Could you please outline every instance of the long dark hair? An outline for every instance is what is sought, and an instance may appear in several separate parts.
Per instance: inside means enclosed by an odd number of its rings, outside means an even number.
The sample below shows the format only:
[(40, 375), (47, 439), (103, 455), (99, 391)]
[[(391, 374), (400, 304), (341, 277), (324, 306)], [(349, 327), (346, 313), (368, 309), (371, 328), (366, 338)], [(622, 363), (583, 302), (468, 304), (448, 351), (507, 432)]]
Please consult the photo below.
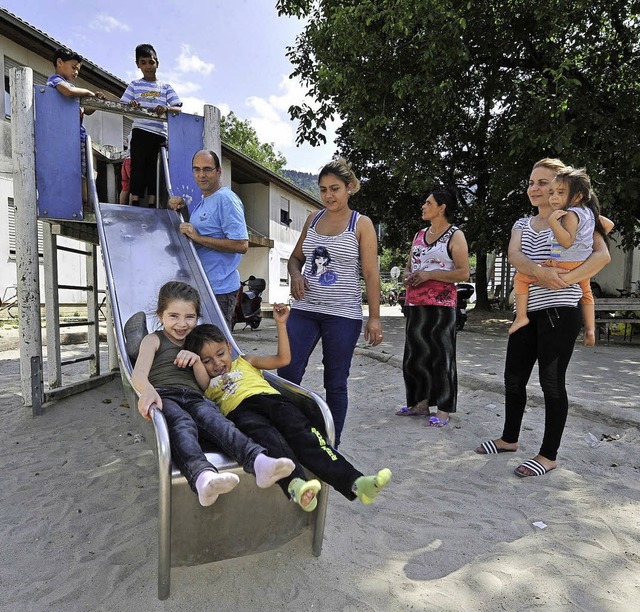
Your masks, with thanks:
[(169, 281), (162, 286), (159, 292), (156, 313), (157, 317), (161, 317), (172, 301), (178, 300), (190, 303), (195, 307), (197, 317), (200, 317), (201, 309), (201, 302), (199, 294), (191, 285), (180, 281)]
[(595, 221), (595, 229), (603, 238), (608, 247), (609, 243), (608, 236), (600, 220), (600, 216), (601, 212), (598, 198), (593, 190), (590, 179), (584, 168), (580, 168), (566, 167), (558, 172), (554, 180), (566, 186), (568, 190), (568, 196), (569, 206), (581, 206), (588, 209), (593, 213)]

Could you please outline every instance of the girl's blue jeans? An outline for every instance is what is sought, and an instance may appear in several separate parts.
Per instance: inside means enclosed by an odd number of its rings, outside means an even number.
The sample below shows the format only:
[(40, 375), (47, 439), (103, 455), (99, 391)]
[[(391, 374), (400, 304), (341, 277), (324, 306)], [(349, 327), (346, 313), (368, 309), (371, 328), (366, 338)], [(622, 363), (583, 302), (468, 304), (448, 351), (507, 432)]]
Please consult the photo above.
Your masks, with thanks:
[(196, 492), (195, 483), (198, 476), (204, 470), (218, 470), (207, 459), (200, 445), (200, 440), (205, 440), (230, 457), (236, 460), (246, 472), (255, 474), (254, 461), (258, 454), (265, 452), (265, 448), (257, 444), (236, 428), (234, 424), (221, 414), (215, 404), (196, 391), (176, 388), (160, 388), (156, 390), (162, 399), (163, 406), (162, 411), (167, 422), (172, 458), (194, 492)]
[(348, 378), (354, 350), (362, 329), (362, 320), (300, 310), (293, 308), (287, 322), (287, 330), (291, 347), (291, 361), (289, 365), (278, 369), (278, 375), (296, 384), (300, 384), (308, 363), (309, 358), (321, 338), (322, 344), (324, 372), (324, 384), (327, 404), (332, 414), (336, 434), (335, 447), (338, 447), (347, 412), (348, 402)]

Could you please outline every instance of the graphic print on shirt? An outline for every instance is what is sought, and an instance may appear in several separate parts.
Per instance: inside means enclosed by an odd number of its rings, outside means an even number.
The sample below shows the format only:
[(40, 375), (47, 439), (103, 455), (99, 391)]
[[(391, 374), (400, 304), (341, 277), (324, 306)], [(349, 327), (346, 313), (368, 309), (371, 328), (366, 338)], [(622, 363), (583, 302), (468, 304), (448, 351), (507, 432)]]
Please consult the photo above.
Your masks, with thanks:
[(237, 391), (240, 381), (244, 375), (239, 371), (233, 371), (211, 379), (209, 386), (213, 389), (219, 389), (223, 392), (223, 396), (220, 400), (223, 401), (233, 395)]
[(311, 264), (311, 276), (317, 276), (319, 284), (323, 286), (329, 286), (334, 284), (338, 281), (338, 276), (334, 271), (329, 269), (332, 260), (327, 247), (319, 246), (314, 249)]

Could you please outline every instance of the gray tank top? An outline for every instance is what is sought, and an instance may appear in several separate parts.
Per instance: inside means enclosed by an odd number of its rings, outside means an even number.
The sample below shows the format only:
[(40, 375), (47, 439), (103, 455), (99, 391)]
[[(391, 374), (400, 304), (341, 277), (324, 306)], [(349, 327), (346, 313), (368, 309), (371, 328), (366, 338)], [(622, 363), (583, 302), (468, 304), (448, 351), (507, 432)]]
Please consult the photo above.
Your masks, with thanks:
[(192, 368), (179, 368), (174, 363), (178, 353), (182, 350), (182, 347), (177, 346), (170, 341), (162, 331), (156, 331), (155, 333), (159, 339), (160, 345), (156, 353), (148, 378), (150, 383), (156, 388), (171, 388), (190, 389), (201, 393), (202, 391), (196, 381)]

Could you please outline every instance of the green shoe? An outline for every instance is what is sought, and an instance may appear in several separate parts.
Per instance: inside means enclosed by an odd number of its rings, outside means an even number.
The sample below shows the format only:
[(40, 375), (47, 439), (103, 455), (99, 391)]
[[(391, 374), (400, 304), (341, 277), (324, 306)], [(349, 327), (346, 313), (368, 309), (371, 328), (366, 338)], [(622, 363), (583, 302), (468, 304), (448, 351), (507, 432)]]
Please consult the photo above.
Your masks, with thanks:
[[(311, 512), (317, 508), (317, 493), (321, 490), (321, 485), (319, 481), (315, 479), (309, 481), (305, 481), (301, 478), (294, 478), (290, 483), (288, 487), (288, 491), (291, 498), (297, 504), (306, 512)], [(314, 496), (311, 502), (304, 507), (301, 502), (304, 493), (308, 491), (313, 491)]]
[(353, 486), (353, 491), (364, 505), (368, 505), (372, 503), (380, 492), (390, 481), (392, 474), (388, 467), (379, 471), (377, 475), (366, 476), (362, 476), (356, 479)]

